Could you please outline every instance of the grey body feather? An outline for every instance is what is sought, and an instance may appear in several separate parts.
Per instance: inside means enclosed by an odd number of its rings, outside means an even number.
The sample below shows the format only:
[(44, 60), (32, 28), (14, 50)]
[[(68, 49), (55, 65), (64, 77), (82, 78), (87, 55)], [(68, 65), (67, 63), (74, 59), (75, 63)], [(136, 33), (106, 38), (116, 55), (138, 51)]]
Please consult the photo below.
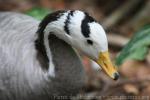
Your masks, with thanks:
[(55, 36), (51, 35), (50, 38), (50, 49), (52, 53), (53, 62), (55, 67), (56, 72), (56, 76), (54, 78), (48, 76), (46, 71), (43, 70), (39, 60), (44, 61), (40, 55), (38, 56), (37, 57), (38, 53), (35, 48), (35, 40), (37, 37), (36, 32), (38, 28), (39, 21), (36, 20), (31, 17), (22, 14), (7, 12), (1, 12), (0, 15), (0, 100), (48, 100), (53, 99), (56, 97), (54, 96), (63, 95), (67, 96), (71, 95), (75, 95), (81, 88), (84, 84), (85, 75), (83, 67), (81, 62), (78, 56), (71, 46), (66, 43), (62, 40), (59, 39)]

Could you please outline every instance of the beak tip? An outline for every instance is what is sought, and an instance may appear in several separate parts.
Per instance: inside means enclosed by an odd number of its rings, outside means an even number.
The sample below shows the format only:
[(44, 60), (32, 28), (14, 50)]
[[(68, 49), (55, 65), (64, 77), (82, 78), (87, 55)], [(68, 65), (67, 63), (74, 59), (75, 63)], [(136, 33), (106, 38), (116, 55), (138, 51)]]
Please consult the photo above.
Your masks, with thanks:
[(118, 73), (114, 73), (114, 80), (118, 80), (119, 76), (119, 74)]

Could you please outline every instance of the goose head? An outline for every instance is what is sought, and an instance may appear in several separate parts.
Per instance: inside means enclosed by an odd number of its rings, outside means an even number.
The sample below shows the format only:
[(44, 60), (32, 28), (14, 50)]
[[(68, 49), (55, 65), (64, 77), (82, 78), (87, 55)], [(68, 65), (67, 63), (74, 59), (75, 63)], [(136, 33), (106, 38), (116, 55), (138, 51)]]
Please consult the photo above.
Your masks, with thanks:
[[(104, 30), (100, 24), (93, 18), (86, 13), (78, 10), (70, 10), (66, 11), (58, 11), (51, 14), (46, 17), (45, 18), (41, 23), (40, 31), (42, 28), (45, 34), (44, 37), (48, 37), (49, 34), (53, 34), (57, 36), (58, 38), (63, 40), (69, 44), (74, 48), (80, 51), (93, 60), (100, 66), (105, 73), (113, 79), (116, 80), (118, 79), (119, 75), (116, 69), (116, 68), (112, 63), (109, 56), (108, 45), (108, 43), (105, 31)], [(41, 26), (44, 25), (46, 26)]]

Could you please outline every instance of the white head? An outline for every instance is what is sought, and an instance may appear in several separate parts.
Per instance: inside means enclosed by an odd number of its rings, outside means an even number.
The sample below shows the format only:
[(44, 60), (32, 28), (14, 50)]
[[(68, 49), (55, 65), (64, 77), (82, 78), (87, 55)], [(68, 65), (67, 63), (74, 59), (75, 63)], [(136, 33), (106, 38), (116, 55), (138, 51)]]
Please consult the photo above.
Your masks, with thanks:
[(115, 68), (112, 64), (109, 58), (108, 49), (108, 44), (106, 35), (104, 30), (101, 25), (97, 22), (90, 16), (86, 13), (81, 11), (76, 10), (74, 11), (67, 10), (69, 11), (57, 12), (53, 13), (53, 17), (55, 16), (56, 18), (54, 19), (46, 25), (44, 30), (45, 34), (53, 33), (54, 34), (61, 39), (65, 41), (69, 44), (76, 49), (80, 50), (82, 52), (90, 58), (97, 62), (102, 68), (111, 78), (116, 79), (118, 78), (118, 74)]

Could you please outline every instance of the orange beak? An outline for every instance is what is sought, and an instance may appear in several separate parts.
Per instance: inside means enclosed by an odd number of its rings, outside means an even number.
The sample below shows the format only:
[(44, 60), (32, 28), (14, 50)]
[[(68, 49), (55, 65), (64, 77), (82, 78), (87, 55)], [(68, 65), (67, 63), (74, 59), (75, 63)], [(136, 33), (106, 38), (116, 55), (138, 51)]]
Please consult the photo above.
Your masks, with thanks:
[(116, 80), (119, 78), (119, 75), (115, 66), (114, 67), (110, 59), (108, 51), (104, 52), (101, 52), (99, 55), (99, 57), (97, 61), (96, 62), (101, 66), (103, 71), (109, 76), (113, 79)]

